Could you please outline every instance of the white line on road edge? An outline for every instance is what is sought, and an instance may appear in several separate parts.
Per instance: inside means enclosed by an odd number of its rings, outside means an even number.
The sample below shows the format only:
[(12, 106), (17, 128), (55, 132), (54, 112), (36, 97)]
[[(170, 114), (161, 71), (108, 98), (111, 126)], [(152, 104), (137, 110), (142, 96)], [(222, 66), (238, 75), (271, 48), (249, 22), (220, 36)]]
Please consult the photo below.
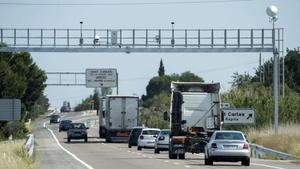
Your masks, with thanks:
[(48, 130), (52, 135), (59, 147), (68, 154), (70, 155), (76, 160), (85, 166), (89, 169), (95, 169), (80, 159), (74, 154), (73, 154), (62, 146), (59, 142), (55, 135), (51, 129), (47, 128)]
[(262, 164), (255, 163), (251, 163), (251, 165), (254, 165), (264, 167), (276, 169), (286, 169), (284, 168), (273, 166)]

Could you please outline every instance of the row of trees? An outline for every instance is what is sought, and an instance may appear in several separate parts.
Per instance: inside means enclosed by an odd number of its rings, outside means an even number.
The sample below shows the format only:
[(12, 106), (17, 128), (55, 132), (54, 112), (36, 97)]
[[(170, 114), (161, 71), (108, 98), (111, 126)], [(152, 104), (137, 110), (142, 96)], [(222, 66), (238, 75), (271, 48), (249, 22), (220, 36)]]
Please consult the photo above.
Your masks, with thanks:
[(163, 63), (161, 59), (160, 64), (158, 71), (158, 76), (151, 78), (146, 88), (146, 95), (142, 95), (141, 104), (142, 108), (140, 112), (140, 122), (148, 127), (168, 128), (169, 124), (170, 123), (163, 120), (163, 112), (169, 111), (170, 107), (171, 83), (173, 81), (198, 82), (205, 82), (202, 78), (189, 71), (180, 74), (176, 74), (166, 75)]
[[(17, 53), (13, 52), (0, 52), (0, 99), (20, 99), (22, 104), (21, 115), (21, 120), (13, 122), (0, 122), (0, 126), (4, 129), (0, 131), (0, 137), (6, 137), (11, 134), (16, 137), (23, 137), (26, 132), (26, 128), (24, 126), (24, 122), (31, 118), (35, 118), (40, 114), (45, 112), (49, 106), (48, 99), (42, 94), (46, 86), (44, 83), (47, 78), (44, 71), (39, 68), (33, 61), (31, 57), (30, 53), (24, 52)], [(0, 48), (5, 45), (4, 44), (0, 44)]]
[[(241, 108), (253, 108), (256, 112), (256, 127), (260, 127), (272, 124), (274, 120), (274, 112), (273, 83), (273, 61), (271, 58), (261, 66), (257, 68), (255, 74), (251, 75), (247, 73), (242, 74), (236, 73), (233, 74), (233, 81), (231, 90), (225, 93), (221, 94), (221, 100), (224, 102), (229, 102), (232, 107)], [(188, 71), (181, 74), (177, 74), (165, 75), (165, 68), (161, 59), (158, 76), (151, 78), (146, 88), (146, 95), (142, 95), (141, 106), (142, 104), (141, 115), (141, 123), (147, 125), (145, 126), (164, 128), (169, 126), (163, 120), (163, 111), (168, 111), (170, 107), (170, 97), (171, 91), (170, 87), (171, 81), (190, 81), (205, 82), (202, 78)], [(300, 62), (300, 55), (298, 51), (289, 51), (287, 55), (283, 58), (281, 58), (281, 63), (284, 59), (285, 73), (285, 96), (280, 96), (279, 109), (279, 119), (280, 123), (287, 123), (291, 122), (296, 123), (300, 122)], [(260, 77), (263, 73), (263, 79)], [(227, 127), (231, 128), (234, 126), (229, 126)]]
[[(222, 94), (222, 100), (231, 103), (232, 106), (237, 107), (249, 107), (255, 109), (257, 114), (256, 121), (256, 126), (259, 127), (273, 123), (274, 115), (273, 80), (273, 60), (271, 59), (266, 62), (260, 67), (258, 67), (254, 76), (252, 76), (246, 73), (242, 74), (235, 73), (233, 76), (232, 88), (229, 92)], [(281, 63), (284, 58), (285, 73), (285, 93), (284, 98), (281, 91), (281, 96), (279, 102), (279, 122), (282, 123), (289, 123), (287, 122), (300, 123), (300, 107), (299, 103), (300, 99), (300, 55), (298, 51), (289, 51), (287, 55), (283, 58), (281, 58)], [(260, 76), (262, 73), (264, 76), (262, 82)], [(282, 81), (281, 84), (282, 87)]]

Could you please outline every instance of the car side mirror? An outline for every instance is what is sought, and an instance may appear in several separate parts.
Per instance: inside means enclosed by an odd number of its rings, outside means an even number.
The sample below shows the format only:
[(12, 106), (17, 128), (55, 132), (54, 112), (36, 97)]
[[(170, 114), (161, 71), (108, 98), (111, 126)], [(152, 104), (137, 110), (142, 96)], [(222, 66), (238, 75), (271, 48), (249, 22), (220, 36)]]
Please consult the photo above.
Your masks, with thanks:
[(157, 138), (159, 136), (157, 135), (153, 135), (153, 137)]
[(86, 129), (89, 129), (89, 127), (86, 127)]
[(163, 117), (165, 121), (168, 121), (169, 119), (169, 115), (167, 111), (166, 110), (163, 114)]

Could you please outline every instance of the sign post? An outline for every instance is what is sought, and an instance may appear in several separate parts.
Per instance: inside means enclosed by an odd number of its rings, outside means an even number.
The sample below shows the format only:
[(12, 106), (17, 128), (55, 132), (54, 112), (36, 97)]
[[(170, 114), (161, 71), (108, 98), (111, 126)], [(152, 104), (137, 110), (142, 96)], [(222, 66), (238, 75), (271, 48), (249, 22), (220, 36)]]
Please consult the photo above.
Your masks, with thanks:
[(247, 124), (255, 124), (255, 111), (252, 109), (238, 109), (230, 108), (228, 109), (222, 109), (222, 115), (224, 124), (242, 124), (240, 125)]

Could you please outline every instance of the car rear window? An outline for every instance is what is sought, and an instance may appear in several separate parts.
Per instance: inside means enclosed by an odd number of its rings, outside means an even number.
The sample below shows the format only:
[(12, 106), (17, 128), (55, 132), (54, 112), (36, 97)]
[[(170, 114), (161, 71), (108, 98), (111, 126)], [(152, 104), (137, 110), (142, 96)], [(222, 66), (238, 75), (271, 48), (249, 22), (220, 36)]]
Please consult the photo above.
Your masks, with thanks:
[(142, 134), (145, 135), (158, 135), (160, 131), (154, 130), (144, 130)]
[(84, 124), (71, 124), (71, 128), (74, 129), (85, 129), (86, 128)]
[(169, 135), (170, 132), (168, 131), (161, 131), (161, 133), (159, 134), (164, 135)]
[(218, 140), (244, 140), (243, 135), (240, 133), (235, 133), (225, 132), (227, 133), (223, 132), (225, 133), (218, 132), (220, 133), (216, 133), (216, 135), (215, 139)]

